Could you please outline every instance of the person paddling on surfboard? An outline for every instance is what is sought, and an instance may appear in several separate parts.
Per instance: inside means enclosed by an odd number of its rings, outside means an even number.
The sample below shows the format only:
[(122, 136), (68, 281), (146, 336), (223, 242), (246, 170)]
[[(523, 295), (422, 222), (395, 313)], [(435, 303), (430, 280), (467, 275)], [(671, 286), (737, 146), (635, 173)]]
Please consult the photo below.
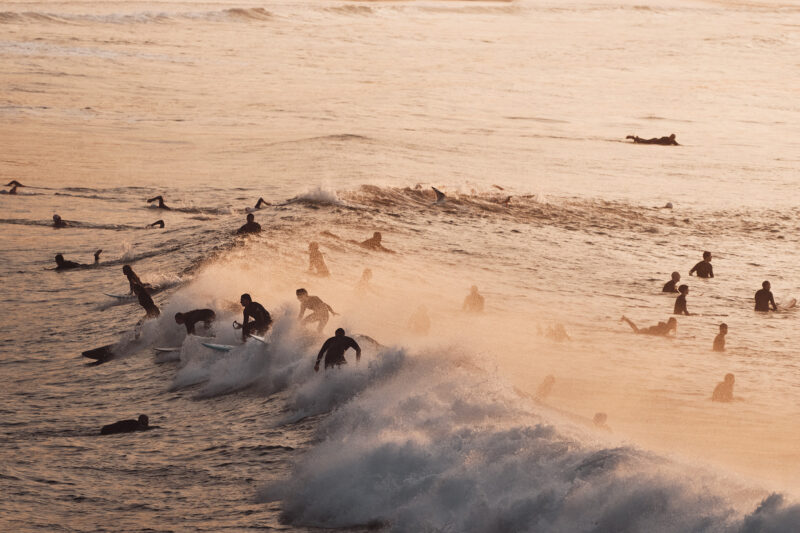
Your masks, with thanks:
[(657, 325), (641, 329), (636, 326), (631, 320), (624, 316), (622, 316), (620, 320), (626, 322), (633, 330), (636, 334), (642, 334), (660, 336), (667, 336), (672, 330), (676, 335), (677, 331), (677, 321), (674, 317), (670, 317), (667, 322), (659, 322)]
[(764, 281), (762, 284), (762, 289), (755, 293), (755, 311), (760, 312), (770, 312), (770, 304), (772, 307), (772, 311), (777, 311), (777, 307), (775, 303), (773, 295), (770, 290), (771, 289), (771, 285), (769, 281)]
[[(241, 295), (240, 302), (243, 307), (243, 320), (241, 324), (234, 322), (234, 329), (242, 329), (242, 340), (245, 342), (250, 334), (259, 335), (264, 335), (272, 322), (270, 315), (267, 311), (260, 303), (254, 302), (249, 294), (246, 293)], [(254, 320), (249, 321), (250, 317)]]
[(55, 270), (60, 271), (73, 269), (78, 268), (85, 268), (97, 266), (99, 263), (99, 259), (102, 249), (98, 249), (94, 254), (94, 263), (90, 265), (82, 264), (73, 261), (69, 261), (65, 260), (62, 254), (57, 254), (55, 257), (55, 261), (57, 265)]
[(164, 198), (160, 195), (153, 198), (147, 200), (147, 203), (158, 202), (156, 206), (154, 207), (161, 209), (169, 210), (170, 208), (164, 202)]
[(381, 244), (382, 238), (382, 234), (377, 231), (373, 233), (373, 237), (357, 244), (363, 247), (372, 250), (381, 251), (389, 253), (397, 253), (385, 247)]
[(158, 227), (162, 229), (165, 227), (165, 222), (161, 219), (158, 220), (146, 226), (146, 227), (150, 228), (151, 227)]
[(51, 225), (55, 228), (63, 228), (68, 227), (68, 224), (64, 221), (62, 219), (59, 214), (54, 214), (52, 218), (53, 220), (53, 225)]
[(136, 421), (132, 419), (118, 421), (114, 423), (103, 426), (100, 433), (102, 435), (106, 435), (122, 433), (127, 433), (139, 431), (144, 431), (155, 428), (153, 426), (149, 426), (149, 419), (147, 415), (141, 414)]
[(195, 334), (195, 325), (199, 322), (203, 322), (206, 329), (210, 327), (211, 323), (216, 319), (216, 313), (211, 309), (196, 309), (182, 313), (180, 312), (176, 313), (174, 317), (177, 324), (182, 324), (186, 327), (187, 334)]
[(673, 145), (676, 146), (680, 146), (675, 139), (676, 137), (674, 133), (669, 136), (657, 138), (644, 139), (634, 135), (630, 135), (626, 136), (626, 139), (630, 139), (634, 141), (634, 143), (641, 144)]
[(356, 352), (356, 360), (360, 362), (361, 354), (361, 348), (354, 339), (345, 335), (345, 330), (339, 327), (335, 332), (335, 336), (326, 340), (319, 351), (314, 368), (315, 372), (318, 372), (321, 359), (325, 356), (324, 368), (327, 369), (331, 367), (339, 367), (347, 362), (344, 356), (344, 352), (349, 348), (353, 348)]

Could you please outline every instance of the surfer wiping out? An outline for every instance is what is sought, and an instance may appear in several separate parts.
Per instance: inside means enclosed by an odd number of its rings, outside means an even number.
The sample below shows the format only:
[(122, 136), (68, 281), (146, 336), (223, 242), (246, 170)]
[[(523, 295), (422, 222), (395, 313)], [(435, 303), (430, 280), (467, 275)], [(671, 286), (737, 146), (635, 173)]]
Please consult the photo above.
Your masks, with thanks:
[(324, 366), (326, 370), (330, 367), (338, 367), (347, 363), (343, 353), (349, 348), (353, 348), (356, 352), (356, 362), (360, 361), (361, 353), (361, 348), (354, 339), (345, 335), (345, 330), (339, 327), (335, 332), (335, 336), (326, 340), (319, 351), (314, 368), (315, 372), (319, 370), (320, 360), (325, 357)]
[(206, 329), (210, 327), (211, 323), (216, 319), (216, 313), (211, 309), (196, 309), (182, 313), (180, 312), (176, 313), (174, 317), (177, 324), (182, 324), (186, 327), (187, 334), (195, 334), (195, 325), (199, 322), (203, 322)]
[[(318, 322), (318, 332), (321, 332), (329, 319), (329, 314), (338, 315), (331, 306), (322, 301), (319, 297), (309, 295), (306, 289), (302, 288), (296, 290), (297, 299), (301, 302), (301, 306), (298, 316), (298, 320), (302, 320), (303, 325), (314, 322)], [(312, 313), (304, 318), (303, 315), (308, 308)]]
[[(242, 340), (246, 342), (248, 335), (253, 334), (264, 335), (272, 322), (270, 315), (264, 307), (259, 302), (254, 302), (249, 294), (246, 293), (241, 295), (240, 302), (243, 307), (243, 320), (241, 324), (234, 322), (234, 329), (242, 329)], [(254, 320), (249, 321), (250, 317)]]
[(56, 266), (55, 270), (59, 271), (80, 268), (85, 268), (97, 266), (99, 263), (99, 259), (102, 249), (98, 249), (94, 254), (94, 263), (90, 265), (77, 263), (77, 262), (65, 260), (62, 254), (57, 254), (55, 257)]
[(106, 425), (101, 428), (100, 434), (105, 435), (143, 431), (153, 429), (157, 426), (149, 426), (149, 419), (147, 415), (141, 414), (137, 420), (131, 419), (123, 420), (115, 422), (116, 423)]
[(254, 221), (254, 215), (249, 213), (246, 217), (246, 223), (239, 228), (236, 233), (241, 235), (242, 234), (259, 234), (262, 230), (261, 225)]
[(434, 192), (435, 192), (436, 198), (434, 204), (438, 204), (443, 203), (446, 199), (446, 195), (435, 187), (431, 187)]
[(162, 218), (158, 220), (146, 226), (149, 227), (158, 227), (163, 229), (165, 227), (165, 223)]
[(634, 135), (630, 135), (626, 136), (626, 139), (630, 139), (634, 141), (634, 143), (641, 144), (650, 144), (667, 145), (671, 145), (680, 146), (675, 139), (676, 137), (674, 133), (669, 136), (657, 138), (644, 139)]
[(157, 208), (169, 210), (170, 208), (164, 202), (164, 198), (160, 195), (153, 198), (147, 200), (147, 203), (158, 202), (156, 206), (155, 207)]
[(61, 228), (68, 227), (68, 225), (58, 214), (54, 214), (52, 218), (53, 218), (53, 227), (56, 228)]
[(328, 269), (323, 256), (319, 248), (319, 244), (315, 241), (310, 243), (308, 248), (309, 254), (309, 272), (318, 275), (316, 276), (327, 277), (331, 275)]
[(134, 289), (135, 285), (140, 285), (148, 289), (152, 289), (152, 287), (148, 284), (143, 283), (136, 273), (135, 273), (130, 265), (125, 265), (121, 268), (123, 272), (129, 282), (130, 294), (134, 294)]
[(636, 326), (631, 320), (624, 316), (622, 316), (620, 320), (626, 322), (633, 330), (636, 334), (642, 334), (660, 336), (667, 336), (672, 330), (676, 335), (677, 331), (677, 321), (674, 317), (670, 317), (667, 322), (659, 322), (657, 325), (641, 329)]
[(133, 292), (136, 296), (139, 303), (146, 312), (144, 319), (155, 318), (160, 317), (160, 310), (153, 301), (147, 289), (142, 284), (134, 284), (132, 288)]

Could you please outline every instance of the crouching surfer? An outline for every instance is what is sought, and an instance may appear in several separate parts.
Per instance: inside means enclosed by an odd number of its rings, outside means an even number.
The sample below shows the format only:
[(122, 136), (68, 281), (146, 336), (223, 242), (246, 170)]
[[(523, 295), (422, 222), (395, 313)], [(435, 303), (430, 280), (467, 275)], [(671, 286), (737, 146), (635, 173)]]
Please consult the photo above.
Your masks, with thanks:
[(361, 349), (354, 339), (345, 335), (345, 330), (339, 327), (335, 332), (335, 336), (326, 340), (319, 352), (315, 363), (314, 370), (318, 372), (321, 359), (325, 356), (325, 369), (332, 367), (338, 367), (347, 363), (343, 353), (349, 348), (353, 348), (356, 352), (356, 362), (360, 361), (361, 355)]
[(175, 323), (184, 325), (188, 334), (195, 334), (195, 325), (199, 322), (203, 322), (206, 329), (210, 327), (211, 323), (216, 319), (216, 313), (211, 309), (197, 309), (181, 313), (180, 311), (174, 315)]
[(241, 324), (234, 322), (234, 329), (242, 329), (242, 340), (246, 342), (248, 335), (263, 335), (268, 329), (272, 321), (269, 313), (260, 303), (254, 302), (249, 294), (247, 293), (241, 295), (240, 302), (243, 307), (243, 320)]

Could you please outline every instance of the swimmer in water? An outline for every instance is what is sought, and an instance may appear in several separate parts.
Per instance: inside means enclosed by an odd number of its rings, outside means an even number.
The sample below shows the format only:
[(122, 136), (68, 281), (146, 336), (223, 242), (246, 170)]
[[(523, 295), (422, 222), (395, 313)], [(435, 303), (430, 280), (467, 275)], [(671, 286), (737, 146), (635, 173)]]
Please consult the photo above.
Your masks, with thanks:
[(676, 285), (681, 279), (679, 272), (673, 272), (671, 275), (671, 280), (667, 282), (662, 288), (662, 292), (667, 293), (675, 293), (679, 292)]
[(325, 355), (324, 366), (326, 370), (331, 367), (339, 367), (347, 362), (344, 356), (345, 351), (349, 348), (353, 348), (356, 352), (356, 360), (360, 362), (361, 354), (361, 349), (355, 340), (345, 335), (344, 329), (338, 328), (335, 332), (335, 336), (326, 340), (319, 351), (314, 368), (315, 372), (319, 371), (320, 361)]
[(24, 187), (26, 186), (22, 184), (16, 180), (13, 180), (6, 184), (6, 186), (20, 187)]
[(622, 316), (620, 320), (625, 322), (632, 328), (635, 333), (640, 334), (659, 336), (667, 336), (672, 331), (675, 335), (677, 332), (677, 321), (674, 317), (670, 317), (667, 322), (659, 322), (657, 325), (641, 329), (636, 326), (631, 320), (624, 316)]
[(160, 315), (160, 310), (153, 301), (147, 289), (142, 284), (133, 284), (133, 292), (136, 296), (138, 301), (142, 308), (146, 311), (145, 320), (151, 318), (158, 318)]
[(210, 327), (211, 323), (216, 319), (216, 313), (211, 309), (197, 309), (181, 313), (182, 312), (176, 313), (174, 317), (177, 324), (182, 324), (186, 327), (187, 334), (195, 334), (195, 325), (199, 322), (203, 322), (206, 329)]
[(156, 206), (154, 207), (161, 209), (169, 210), (170, 208), (164, 202), (164, 198), (160, 195), (153, 198), (147, 200), (147, 203), (151, 203), (156, 201), (158, 202)]
[(109, 424), (102, 427), (100, 433), (102, 435), (106, 435), (122, 433), (127, 433), (139, 431), (145, 431), (154, 428), (149, 425), (149, 417), (143, 414), (138, 417), (138, 420), (131, 419), (118, 421), (112, 424)]
[(758, 312), (764, 312), (766, 313), (770, 311), (770, 304), (772, 307), (772, 311), (777, 311), (777, 307), (775, 303), (773, 295), (771, 292), (771, 285), (769, 281), (764, 281), (762, 284), (762, 289), (757, 291), (755, 294), (755, 306), (754, 310)]
[[(242, 329), (242, 340), (246, 341), (249, 334), (259, 335), (263, 335), (268, 329), (272, 321), (270, 315), (264, 307), (259, 302), (254, 302), (249, 294), (246, 293), (241, 295), (240, 302), (243, 307), (243, 320), (241, 324), (234, 322), (234, 329)], [(254, 320), (249, 321), (250, 317)]]
[(714, 278), (713, 269), (711, 264), (712, 256), (711, 252), (705, 251), (703, 254), (703, 260), (695, 265), (690, 271), (689, 274), (690, 276), (696, 272), (698, 277), (703, 278)]
[(147, 225), (147, 227), (158, 227), (163, 229), (165, 226), (163, 219), (159, 219), (159, 220)]
[(733, 399), (733, 388), (735, 380), (734, 374), (729, 373), (724, 376), (724, 381), (717, 384), (712, 394), (712, 401), (719, 402), (731, 402)]
[(262, 230), (261, 225), (254, 221), (254, 214), (248, 214), (246, 218), (246, 223), (237, 230), (236, 234), (259, 234)]
[(678, 315), (684, 315), (689, 316), (690, 314), (688, 311), (687, 306), (686, 297), (689, 293), (689, 289), (688, 285), (679, 285), (679, 295), (676, 299), (673, 311), (673, 314)]
[(381, 243), (382, 239), (382, 234), (377, 231), (373, 233), (373, 237), (362, 242), (357, 244), (363, 247), (372, 250), (381, 251), (389, 253), (395, 253), (394, 251), (384, 247)]
[(62, 254), (57, 254), (55, 257), (55, 261), (57, 265), (55, 269), (56, 271), (68, 270), (78, 268), (85, 268), (97, 266), (99, 263), (99, 259), (102, 249), (98, 249), (94, 254), (94, 263), (91, 265), (81, 264), (76, 262), (70, 261), (65, 260)]
[(728, 331), (728, 327), (726, 323), (719, 324), (719, 333), (715, 338), (713, 344), (713, 351), (718, 352), (725, 352), (725, 337)]
[[(329, 305), (325, 303), (317, 296), (310, 296), (304, 287), (296, 290), (297, 299), (301, 302), (301, 306), (298, 316), (298, 320), (302, 320), (303, 324), (318, 322), (318, 332), (321, 332), (329, 319), (329, 314), (338, 315)], [(303, 315), (308, 308), (312, 313), (304, 318)]]
[(484, 297), (479, 294), (477, 286), (473, 285), (471, 288), (470, 293), (466, 296), (462, 305), (462, 311), (476, 313), (482, 312), (484, 309)]
[(319, 249), (319, 244), (315, 241), (310, 243), (308, 248), (309, 254), (309, 272), (318, 275), (316, 276), (327, 277), (331, 275), (328, 269), (323, 256)]
[(676, 141), (676, 137), (674, 133), (669, 136), (665, 136), (660, 138), (656, 138), (644, 139), (637, 136), (632, 135), (628, 135), (625, 139), (630, 139), (634, 141), (634, 143), (641, 144), (650, 144), (667, 145), (671, 145), (680, 146)]
[(262, 198), (264, 197), (260, 197), (255, 205), (254, 209), (260, 209), (262, 205), (271, 205)]
[(68, 224), (64, 221), (62, 219), (59, 214), (54, 214), (52, 218), (53, 218), (53, 227), (56, 228), (61, 228), (68, 227)]

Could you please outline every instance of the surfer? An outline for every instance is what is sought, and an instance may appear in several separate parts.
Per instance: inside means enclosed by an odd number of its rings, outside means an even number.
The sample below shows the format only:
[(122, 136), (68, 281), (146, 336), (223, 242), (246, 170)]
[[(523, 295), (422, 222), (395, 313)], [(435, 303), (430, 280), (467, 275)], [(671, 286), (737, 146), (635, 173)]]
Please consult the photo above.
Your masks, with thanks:
[(680, 281), (681, 277), (678, 271), (671, 274), (671, 280), (667, 282), (662, 288), (662, 292), (667, 293), (675, 293), (679, 292), (676, 286), (676, 284)]
[[(240, 302), (243, 307), (243, 320), (241, 324), (234, 322), (234, 329), (242, 329), (242, 337), (243, 341), (247, 340), (248, 335), (253, 334), (263, 335), (269, 327), (272, 321), (270, 315), (264, 307), (259, 302), (254, 302), (249, 294), (246, 293), (241, 295)], [(252, 317), (253, 321), (247, 321)]]
[(156, 206), (154, 207), (161, 209), (169, 210), (170, 208), (164, 202), (163, 197), (160, 195), (153, 198), (147, 200), (147, 203), (158, 202)]
[(326, 370), (330, 367), (338, 367), (347, 363), (343, 353), (349, 348), (353, 348), (356, 352), (356, 362), (360, 361), (361, 355), (361, 349), (355, 340), (345, 335), (345, 330), (339, 327), (335, 332), (335, 336), (326, 340), (319, 351), (314, 368), (315, 372), (319, 370), (320, 361), (324, 354), (325, 358), (324, 366)]
[(254, 209), (260, 209), (262, 205), (271, 205), (262, 198), (264, 197), (260, 197), (255, 205)]
[(22, 184), (16, 180), (13, 180), (6, 184), (6, 186), (20, 187), (24, 187), (26, 186)]
[(435, 193), (436, 198), (434, 203), (437, 204), (443, 203), (446, 199), (446, 195), (435, 187), (431, 187), (432, 189)]
[(146, 312), (145, 319), (152, 318), (156, 318), (160, 316), (160, 311), (152, 299), (146, 287), (141, 284), (133, 284), (132, 288), (133, 292), (136, 296), (139, 303)]
[(719, 333), (715, 338), (713, 344), (713, 351), (718, 352), (725, 352), (725, 337), (728, 331), (728, 327), (726, 323), (719, 324)]
[(762, 284), (762, 289), (757, 291), (755, 294), (755, 311), (762, 312), (770, 312), (770, 304), (773, 311), (777, 311), (777, 307), (775, 303), (773, 295), (770, 290), (771, 289), (771, 285), (769, 281), (764, 281)]
[(677, 331), (677, 321), (674, 317), (670, 317), (666, 322), (659, 322), (657, 325), (641, 329), (636, 326), (631, 320), (624, 316), (622, 316), (620, 320), (625, 322), (632, 328), (635, 333), (658, 336), (667, 336), (672, 330), (676, 335)]
[(141, 285), (149, 290), (153, 288), (148, 284), (143, 283), (133, 270), (130, 265), (125, 265), (121, 268), (124, 274), (129, 282), (130, 294), (134, 294), (134, 285)]
[(365, 293), (369, 291), (374, 291), (370, 284), (373, 274), (371, 268), (365, 268), (362, 273), (362, 275), (356, 286), (356, 291), (361, 293)]
[(59, 214), (54, 214), (52, 218), (53, 218), (53, 227), (56, 228), (61, 228), (68, 227), (68, 224), (64, 221), (62, 219)]
[(676, 299), (673, 311), (673, 314), (680, 315), (684, 315), (688, 316), (691, 314), (688, 312), (686, 298), (689, 292), (689, 286), (684, 284), (679, 286), (679, 295)]
[(159, 219), (159, 220), (147, 225), (147, 227), (158, 227), (163, 229), (165, 226), (163, 219)]
[(699, 262), (690, 270), (689, 275), (691, 275), (696, 272), (698, 277), (703, 278), (714, 278), (713, 269), (711, 264), (712, 256), (711, 252), (707, 251), (703, 251), (703, 260)]
[(102, 427), (100, 433), (102, 435), (106, 435), (122, 433), (127, 433), (139, 431), (144, 431), (154, 428), (149, 425), (149, 419), (147, 415), (142, 414), (138, 416), (138, 420), (130, 419), (118, 421), (112, 424), (109, 424)]
[(362, 242), (357, 244), (363, 247), (368, 249), (390, 253), (395, 253), (394, 251), (384, 247), (381, 243), (382, 239), (382, 234), (377, 231), (373, 233), (373, 237)]
[(470, 293), (466, 296), (462, 305), (462, 311), (477, 313), (483, 311), (484, 307), (484, 297), (479, 294), (477, 286), (473, 285), (471, 288)]
[(410, 317), (408, 323), (408, 329), (413, 333), (417, 335), (428, 335), (430, 329), (431, 323), (426, 306), (420, 305)]
[(676, 139), (676, 135), (674, 133), (669, 136), (657, 138), (644, 139), (634, 135), (630, 135), (626, 136), (626, 139), (632, 139), (634, 143), (643, 144), (673, 145), (679, 146), (675, 139)]
[(247, 222), (237, 230), (236, 234), (257, 234), (261, 232), (261, 225), (254, 221), (254, 215), (249, 213), (246, 218)]
[[(318, 322), (318, 332), (321, 332), (329, 319), (329, 314), (338, 315), (329, 305), (325, 303), (317, 296), (310, 296), (305, 288), (301, 288), (296, 290), (297, 299), (301, 302), (301, 306), (298, 316), (298, 320), (302, 320), (303, 324)], [(311, 314), (303, 318), (304, 313), (307, 309), (312, 310)]]
[(731, 402), (733, 399), (733, 388), (735, 380), (734, 374), (729, 373), (724, 376), (724, 381), (717, 384), (712, 394), (712, 401), (721, 402)]
[(315, 241), (310, 243), (308, 248), (309, 254), (309, 272), (318, 275), (316, 276), (326, 277), (330, 276), (330, 273), (325, 262), (322, 254), (319, 249), (319, 244)]
[(203, 322), (206, 329), (210, 327), (211, 323), (217, 318), (214, 310), (205, 308), (207, 309), (196, 309), (182, 313), (180, 312), (176, 313), (174, 317), (177, 324), (182, 324), (186, 327), (187, 334), (195, 334), (195, 326), (197, 322)]
[(12, 195), (16, 195), (17, 193), (18, 184), (14, 184), (8, 192), (7, 190), (7, 194)]
[(78, 268), (93, 267), (99, 265), (99, 259), (102, 249), (98, 249), (94, 254), (94, 263), (90, 265), (83, 264), (72, 261), (65, 260), (62, 254), (57, 254), (55, 257), (55, 261), (57, 265), (55, 269), (57, 271), (73, 269)]

